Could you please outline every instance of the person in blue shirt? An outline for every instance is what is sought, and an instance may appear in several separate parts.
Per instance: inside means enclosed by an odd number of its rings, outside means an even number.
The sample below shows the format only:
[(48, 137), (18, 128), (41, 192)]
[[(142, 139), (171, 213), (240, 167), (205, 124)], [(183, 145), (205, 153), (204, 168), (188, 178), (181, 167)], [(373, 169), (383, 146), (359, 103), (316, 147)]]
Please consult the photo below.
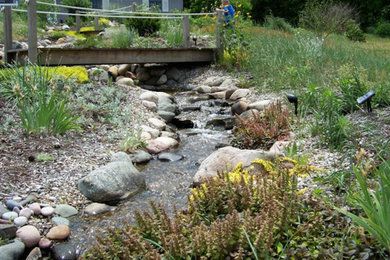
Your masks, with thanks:
[(235, 15), (235, 11), (233, 7), (230, 3), (229, 0), (222, 0), (222, 9), (224, 12), (225, 18), (224, 23), (224, 27), (229, 27), (233, 25), (235, 21), (234, 20)]

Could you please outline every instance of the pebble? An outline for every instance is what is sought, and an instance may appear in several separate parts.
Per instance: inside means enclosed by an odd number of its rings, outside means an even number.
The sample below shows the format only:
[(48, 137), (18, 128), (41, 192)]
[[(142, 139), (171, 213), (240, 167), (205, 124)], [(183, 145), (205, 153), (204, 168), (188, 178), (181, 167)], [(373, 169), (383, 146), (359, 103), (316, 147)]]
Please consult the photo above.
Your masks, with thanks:
[(19, 216), (23, 216), (27, 218), (27, 219), (30, 218), (33, 213), (33, 211), (29, 208), (25, 208), (23, 209), (19, 212)]
[(84, 212), (89, 215), (98, 215), (106, 212), (113, 211), (117, 208), (112, 206), (111, 206), (101, 203), (92, 203), (86, 207)]
[(13, 212), (16, 212), (19, 216), (20, 210), (20, 208), (16, 207), (14, 207), (13, 210)]
[(39, 243), (40, 239), (41, 239), (40, 234), (37, 228), (31, 225), (26, 225), (28, 226), (24, 226), (17, 230), (16, 235), (25, 245), (26, 247), (30, 248), (35, 246)]
[(41, 251), (39, 247), (35, 247), (29, 254), (26, 258), (26, 260), (37, 260), (42, 259), (42, 255)]
[(53, 247), (52, 248), (52, 252), (55, 260), (76, 260), (78, 256), (77, 253), (75, 246), (71, 244), (64, 243), (62, 244), (57, 245)]
[(4, 214), (4, 213), (8, 212), (8, 208), (7, 210), (1, 203), (0, 205), (0, 215)]
[(58, 225), (60, 226), (56, 226), (50, 229), (48, 233), (46, 235), (47, 238), (53, 240), (63, 240), (67, 238), (70, 234), (70, 230), (69, 226), (65, 225)]
[(19, 196), (15, 196), (11, 199), (18, 202), (19, 202), (23, 199)]
[(47, 217), (48, 216), (52, 216), (50, 215), (54, 214), (54, 208), (50, 206), (47, 206), (45, 207), (40, 210), (42, 215)]
[(50, 248), (53, 244), (54, 243), (50, 240), (46, 238), (42, 238), (42, 240), (41, 238), (38, 244), (41, 249), (45, 249)]
[(14, 200), (7, 200), (6, 203), (7, 208), (10, 210), (12, 210), (16, 207), (22, 207), (22, 205), (20, 204), (21, 203)]
[(9, 220), (1, 219), (0, 220), (0, 224), (10, 224), (10, 221)]
[(158, 155), (158, 159), (162, 161), (168, 161), (172, 162), (181, 160), (185, 157), (183, 155), (172, 153), (162, 153)]
[(6, 224), (4, 224), (0, 225), (0, 238), (4, 240), (11, 239), (13, 239), (16, 235), (17, 227), (14, 225), (12, 225), (8, 223)]
[(3, 260), (11, 260), (20, 259), (25, 249), (25, 244), (19, 241), (15, 241), (15, 242), (2, 246), (0, 246), (0, 259)]
[(78, 213), (77, 209), (69, 205), (63, 204), (57, 205), (55, 212), (60, 215), (60, 216), (66, 218), (75, 215), (79, 214)]
[(34, 203), (30, 205), (29, 208), (33, 211), (35, 215), (39, 215), (41, 212), (41, 207), (39, 203)]
[(7, 212), (2, 215), (2, 219), (9, 220), (13, 220), (18, 217), (18, 214), (15, 212)]
[(20, 204), (23, 206), (27, 205), (27, 204), (36, 199), (36, 196), (32, 194), (31, 194), (27, 196), (24, 200), (20, 201)]
[(55, 226), (61, 225), (65, 225), (69, 226), (70, 225), (70, 221), (68, 219), (60, 217), (53, 217), (51, 220), (52, 224)]
[(14, 219), (14, 224), (17, 226), (24, 226), (27, 222), (28, 221), (26, 217), (22, 216), (20, 216)]

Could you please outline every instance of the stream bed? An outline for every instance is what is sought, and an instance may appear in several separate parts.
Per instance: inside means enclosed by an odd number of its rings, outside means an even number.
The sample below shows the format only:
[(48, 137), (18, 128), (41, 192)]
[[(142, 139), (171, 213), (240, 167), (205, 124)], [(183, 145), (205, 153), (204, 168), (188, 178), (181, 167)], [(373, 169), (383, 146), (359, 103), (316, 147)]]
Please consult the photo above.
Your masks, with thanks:
[(71, 229), (72, 235), (69, 242), (77, 247), (78, 251), (81, 253), (90, 247), (95, 240), (97, 234), (100, 234), (109, 227), (121, 227), (123, 224), (123, 219), (127, 219), (130, 223), (134, 223), (134, 215), (137, 210), (141, 211), (150, 209), (150, 201), (153, 201), (164, 206), (171, 213), (175, 205), (178, 208), (184, 208), (186, 204), (193, 178), (201, 161), (210, 155), (217, 147), (226, 145), (231, 132), (230, 127), (225, 124), (226, 119), (231, 122), (233, 118), (230, 113), (230, 107), (218, 100), (214, 99), (209, 99), (191, 91), (171, 93), (174, 97), (181, 112), (177, 117), (180, 121), (186, 121), (190, 120), (193, 123), (191, 128), (177, 129), (176, 133), (180, 136), (179, 146), (169, 151), (183, 156), (182, 160), (170, 162), (157, 160), (157, 156), (147, 164), (135, 166), (144, 174), (147, 187), (145, 191), (127, 200), (120, 202), (114, 212), (108, 213), (94, 217), (88, 217), (78, 216), (71, 219)]

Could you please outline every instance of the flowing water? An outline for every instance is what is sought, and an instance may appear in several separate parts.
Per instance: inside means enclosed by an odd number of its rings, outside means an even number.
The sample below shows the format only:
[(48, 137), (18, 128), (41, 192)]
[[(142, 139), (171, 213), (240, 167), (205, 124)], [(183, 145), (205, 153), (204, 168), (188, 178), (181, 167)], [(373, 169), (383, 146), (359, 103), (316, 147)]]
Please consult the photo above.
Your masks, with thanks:
[[(71, 219), (72, 223), (71, 227), (72, 235), (71, 243), (78, 246), (79, 251), (83, 251), (95, 240), (96, 234), (98, 234), (108, 227), (121, 227), (124, 217), (132, 224), (135, 210), (146, 210), (150, 209), (150, 201), (152, 200), (163, 205), (170, 212), (176, 204), (177, 208), (185, 207), (191, 184), (200, 162), (214, 151), (218, 145), (222, 145), (227, 142), (230, 131), (225, 129), (224, 119), (231, 119), (229, 106), (217, 100), (209, 100), (207, 96), (203, 96), (190, 92), (177, 92), (172, 94), (175, 98), (180, 109), (182, 111), (178, 117), (182, 121), (190, 119), (194, 127), (185, 129), (176, 130), (180, 137), (180, 143), (178, 147), (170, 151), (171, 152), (183, 155), (184, 159), (174, 162), (165, 162), (161, 161), (156, 158), (145, 165), (138, 165), (136, 166), (145, 176), (147, 187), (145, 191), (135, 196), (128, 200), (120, 202), (117, 209), (113, 213), (109, 213), (98, 217), (79, 217)], [(210, 125), (210, 121), (215, 122)]]

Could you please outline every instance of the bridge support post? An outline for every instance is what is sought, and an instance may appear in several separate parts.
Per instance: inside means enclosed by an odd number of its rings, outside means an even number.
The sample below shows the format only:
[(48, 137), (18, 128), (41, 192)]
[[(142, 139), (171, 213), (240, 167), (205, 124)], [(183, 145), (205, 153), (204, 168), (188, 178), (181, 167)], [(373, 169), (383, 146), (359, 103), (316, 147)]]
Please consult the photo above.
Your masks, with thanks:
[(80, 33), (81, 23), (80, 21), (79, 10), (76, 10), (76, 17), (75, 15), (76, 19), (76, 33)]
[(99, 20), (98, 22), (99, 18), (99, 17), (95, 15), (97, 15), (95, 12), (94, 21), (94, 27), (95, 31), (98, 31), (99, 29)]
[(217, 9), (216, 29), (216, 43), (217, 53), (218, 57), (216, 58), (222, 57), (223, 53), (223, 43), (222, 39), (223, 35), (223, 27), (224, 15), (224, 11), (221, 9)]
[(185, 48), (189, 48), (190, 46), (190, 30), (189, 15), (184, 15), (183, 18), (182, 22), (183, 38), (183, 47)]
[(37, 57), (38, 53), (37, 44), (37, 7), (36, 0), (29, 0), (28, 5), (28, 58), (31, 63), (37, 63)]
[(5, 6), (4, 9), (4, 18), (3, 22), (4, 30), (4, 60), (6, 64), (12, 63), (11, 62), (11, 57), (8, 53), (8, 51), (12, 49), (12, 21), (11, 6)]

